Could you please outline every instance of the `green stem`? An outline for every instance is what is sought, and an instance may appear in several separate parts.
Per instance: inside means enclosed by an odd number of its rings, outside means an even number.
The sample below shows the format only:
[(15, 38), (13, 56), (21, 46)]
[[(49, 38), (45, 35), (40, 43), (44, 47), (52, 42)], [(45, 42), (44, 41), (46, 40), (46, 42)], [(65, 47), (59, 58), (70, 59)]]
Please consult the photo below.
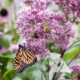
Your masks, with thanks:
[(57, 80), (61, 73), (59, 73), (55, 79), (56, 80)]
[(3, 80), (5, 79), (3, 77), (0, 70), (0, 78)]
[(49, 80), (49, 71), (48, 73), (48, 80)]
[[(49, 80), (49, 70), (48, 72), (48, 80)], [(48, 67), (49, 65), (49, 60), (48, 62)]]

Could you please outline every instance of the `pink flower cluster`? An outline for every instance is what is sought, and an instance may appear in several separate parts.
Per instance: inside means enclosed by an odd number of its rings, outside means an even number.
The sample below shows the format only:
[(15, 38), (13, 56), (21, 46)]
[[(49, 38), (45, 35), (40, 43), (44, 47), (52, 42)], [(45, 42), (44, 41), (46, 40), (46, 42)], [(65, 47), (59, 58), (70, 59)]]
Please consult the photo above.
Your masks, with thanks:
[(35, 9), (28, 9), (30, 10), (23, 9), (19, 14), (18, 20), (17, 21), (16, 26), (18, 29), (20, 34), (21, 33), (27, 40), (31, 38), (33, 38), (31, 37), (35, 34), (33, 33), (36, 33), (36, 35), (38, 38), (39, 39), (44, 39), (46, 43), (47, 42), (51, 40), (52, 40), (58, 44), (58, 46), (59, 46), (64, 49), (66, 49), (68, 44), (69, 44), (69, 37), (74, 37), (74, 31), (70, 28), (72, 27), (71, 23), (67, 22), (66, 24), (62, 25), (61, 25), (64, 21), (65, 23), (65, 20), (63, 16), (59, 11), (58, 13), (46, 12), (42, 11), (42, 12)]
[(31, 8), (34, 8), (40, 10), (44, 10), (49, 6), (47, 5), (51, 4), (52, 0), (23, 0), (24, 3), (29, 4), (33, 7)]
[(71, 67), (72, 71), (73, 74), (80, 73), (80, 66), (78, 65), (74, 65)]
[(56, 26), (56, 27), (54, 32), (52, 33), (54, 34), (53, 39), (54, 42), (58, 44), (57, 45), (64, 49), (67, 49), (67, 47), (69, 43), (69, 39), (70, 37), (74, 37), (74, 31), (72, 31), (71, 27), (72, 27), (71, 23), (67, 22), (64, 26), (58, 26), (60, 25)]
[(80, 4), (80, 0), (54, 0), (54, 1), (58, 6), (59, 4), (60, 9), (61, 8), (65, 15), (67, 19), (70, 19), (70, 16), (68, 15), (72, 14), (73, 15), (73, 19), (72, 22), (74, 22), (79, 16), (80, 18), (80, 6), (79, 8)]
[[(71, 29), (72, 25), (70, 22), (66, 22), (66, 20), (62, 13), (61, 12), (55, 13), (54, 13), (51, 11), (47, 11), (40, 8), (41, 7), (43, 6), (39, 6), (39, 9), (38, 7), (36, 8), (26, 8), (26, 7), (21, 10), (20, 9), (19, 15), (16, 22), (16, 27), (17, 27), (19, 32), (22, 36), (26, 38), (27, 44), (27, 49), (29, 49), (32, 53), (36, 55), (40, 55), (42, 57), (49, 55), (50, 52), (49, 51), (47, 48), (47, 43), (50, 41), (54, 41), (60, 48), (67, 49), (69, 43), (69, 39), (70, 37), (74, 37), (74, 31)], [(49, 0), (46, 0), (42, 2), (48, 1)], [(41, 0), (40, 1), (36, 0), (36, 1), (40, 2)], [(27, 1), (29, 0), (25, 0)]]

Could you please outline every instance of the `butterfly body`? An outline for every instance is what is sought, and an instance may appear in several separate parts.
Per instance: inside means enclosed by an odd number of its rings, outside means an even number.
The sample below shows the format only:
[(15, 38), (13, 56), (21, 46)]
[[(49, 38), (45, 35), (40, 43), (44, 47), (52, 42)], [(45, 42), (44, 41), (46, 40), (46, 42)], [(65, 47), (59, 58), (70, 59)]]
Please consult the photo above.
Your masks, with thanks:
[(27, 67), (31, 66), (37, 62), (37, 58), (29, 51), (23, 46), (21, 45), (19, 45), (19, 49), (17, 54), (16, 55), (14, 63), (14, 67), (16, 72), (20, 73), (21, 72)]

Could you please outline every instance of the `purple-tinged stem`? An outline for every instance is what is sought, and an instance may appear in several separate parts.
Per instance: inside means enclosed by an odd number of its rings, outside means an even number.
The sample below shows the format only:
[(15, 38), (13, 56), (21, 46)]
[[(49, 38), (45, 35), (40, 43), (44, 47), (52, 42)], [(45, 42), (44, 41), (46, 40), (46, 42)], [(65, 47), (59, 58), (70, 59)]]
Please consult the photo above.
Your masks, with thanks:
[[(65, 51), (66, 50), (60, 49), (61, 57), (62, 58), (63, 58)], [(53, 76), (52, 80), (58, 80), (54, 78), (56, 78), (56, 73), (57, 75), (56, 71)], [(58, 66), (60, 66), (60, 62), (59, 61)]]
[(80, 41), (79, 39), (78, 41), (76, 41), (72, 44), (69, 46), (67, 50), (69, 49), (75, 44)]
[(80, 52), (80, 49), (77, 53), (70, 61), (67, 65), (68, 65), (77, 57)]

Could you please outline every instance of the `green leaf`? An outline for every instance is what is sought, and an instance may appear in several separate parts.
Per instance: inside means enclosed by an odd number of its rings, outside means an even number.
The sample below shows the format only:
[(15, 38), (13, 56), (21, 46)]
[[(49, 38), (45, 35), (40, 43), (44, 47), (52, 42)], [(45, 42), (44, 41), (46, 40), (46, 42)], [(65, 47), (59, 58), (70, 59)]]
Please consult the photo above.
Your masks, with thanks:
[(54, 42), (49, 42), (48, 44), (48, 48), (50, 52), (54, 52)]
[(10, 41), (9, 43), (8, 39), (1, 37), (0, 38), (0, 46), (5, 46), (3, 47), (9, 48), (10, 44)]
[(15, 34), (13, 38), (12, 37), (12, 41), (14, 44), (18, 42), (19, 36), (18, 34)]
[(62, 67), (63, 69), (64, 63), (60, 65), (60, 70), (58, 71), (56, 76), (58, 76), (60, 74)]
[(9, 30), (4, 34), (12, 34), (12, 32), (13, 31)]
[[(44, 63), (44, 61), (40, 62), (38, 62), (34, 65), (25, 69), (23, 73), (24, 77), (25, 80), (32, 80), (36, 79), (34, 80), (38, 79), (39, 80), (38, 78), (42, 76), (39, 76), (42, 74), (45, 79), (46, 80), (47, 80), (47, 74), (46, 69)], [(37, 75), (37, 73), (38, 73), (38, 74)], [(36, 76), (36, 77), (35, 78), (35, 76)]]
[(3, 64), (1, 65), (0, 66), (1, 71), (2, 69), (2, 74), (4, 74), (7, 69), (6, 68), (8, 62), (10, 58), (2, 56), (0, 56), (0, 64)]
[(36, 68), (33, 64), (33, 66), (26, 68), (23, 73), (24, 75), (25, 80), (27, 76), (27, 78), (29, 78), (33, 77), (31, 76), (35, 74), (32, 73), (36, 70)]
[(55, 43), (52, 41), (48, 43), (48, 48), (50, 52), (54, 52), (59, 53), (60, 52), (60, 48), (58, 47), (56, 47)]
[(32, 80), (41, 80), (41, 73), (37, 70), (36, 70), (32, 73), (34, 74), (31, 79)]
[[(0, 63), (2, 63), (2, 65), (0, 65), (0, 69), (1, 69), (4, 80), (12, 80), (12, 78), (14, 78), (16, 73), (15, 72), (13, 68), (14, 67), (10, 67), (10, 64), (8, 64), (11, 60), (12, 62), (11, 66), (14, 66), (12, 65), (13, 63), (14, 58), (13, 60), (13, 58), (4, 56), (0, 56)], [(9, 67), (11, 68), (8, 68)], [(13, 75), (12, 76), (12, 74), (13, 74)]]
[[(40, 70), (46, 80), (47, 80), (47, 75), (46, 71), (47, 67), (43, 64), (45, 63), (37, 62), (36, 66), (38, 70), (39, 69)], [(43, 62), (43, 61), (42, 60), (42, 62)]]
[(14, 43), (17, 43), (19, 39), (20, 36), (19, 35), (17, 32), (17, 31), (18, 30), (13, 28), (13, 32), (14, 36), (12, 39), (13, 44)]
[[(33, 65), (33, 66), (25, 68), (25, 69), (21, 74), (19, 73), (14, 72), (16, 73), (14, 74), (17, 74), (17, 77), (22, 78), (23, 76), (24, 80), (31, 80), (32, 76), (34, 76), (34, 71), (38, 69), (34, 66), (36, 65)], [(21, 80), (22, 80), (22, 79), (21, 78)]]
[(10, 6), (13, 1), (14, 0), (6, 0), (5, 4), (6, 6)]
[(65, 73), (64, 77), (67, 79), (71, 79), (72, 78), (72, 74), (70, 73)]
[(6, 51), (4, 54), (4, 56), (8, 57), (12, 59), (14, 59), (16, 55), (15, 53), (14, 55), (14, 53), (10, 51)]
[(3, 76), (4, 78), (4, 80), (12, 80), (14, 78), (16, 78), (14, 77), (18, 75), (17, 74), (14, 69), (15, 68), (11, 68), (9, 69), (5, 72)]
[(14, 70), (14, 68), (11, 68), (5, 72), (3, 76), (5, 78), (10, 72)]
[(79, 48), (77, 47), (75, 48), (73, 48), (65, 52), (64, 56), (63, 57), (64, 60), (66, 61), (72, 59), (74, 56), (79, 50)]

